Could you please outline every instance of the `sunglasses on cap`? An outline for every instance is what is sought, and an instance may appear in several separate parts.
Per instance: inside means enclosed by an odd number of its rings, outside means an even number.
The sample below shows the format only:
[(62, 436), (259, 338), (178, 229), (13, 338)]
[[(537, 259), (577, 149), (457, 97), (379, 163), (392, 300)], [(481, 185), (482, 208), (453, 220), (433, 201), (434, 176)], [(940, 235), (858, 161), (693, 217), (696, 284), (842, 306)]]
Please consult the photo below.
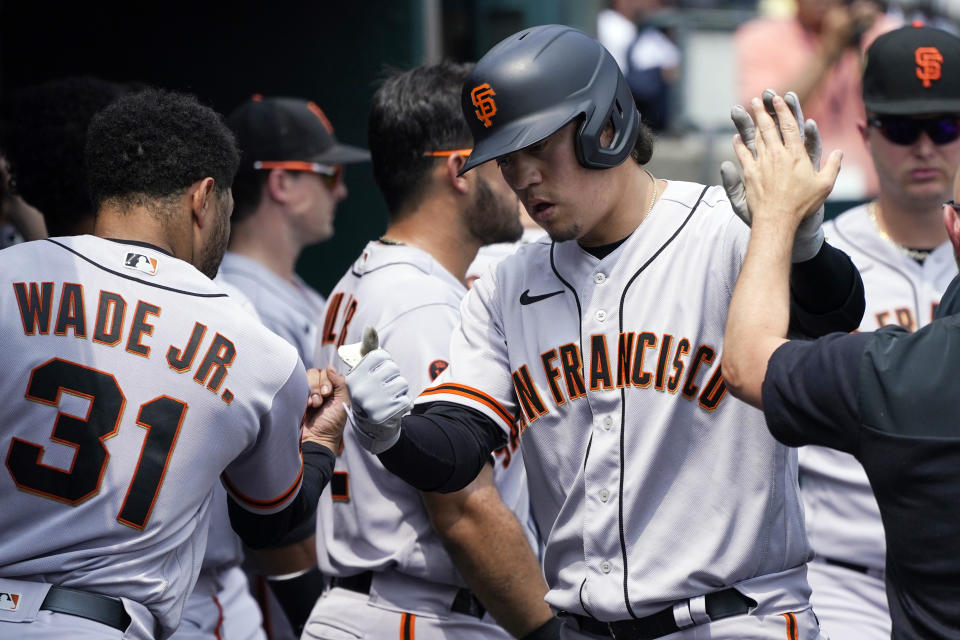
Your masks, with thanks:
[(344, 168), (343, 164), (330, 165), (313, 162), (297, 161), (257, 161), (253, 163), (254, 169), (260, 170), (267, 169), (280, 169), (292, 171), (303, 171), (313, 173), (319, 175), (323, 180), (328, 189), (333, 189), (343, 180)]
[(898, 116), (886, 116), (868, 119), (868, 124), (878, 129), (883, 136), (892, 143), (900, 145), (910, 145), (918, 140), (922, 132), (926, 132), (931, 141), (938, 145), (950, 143), (960, 138), (960, 119), (956, 116), (945, 116), (933, 118), (913, 118)]
[(422, 154), (426, 157), (447, 157), (455, 155), (460, 155), (469, 156), (473, 150), (472, 148), (465, 148), (463, 149), (446, 150), (426, 151)]

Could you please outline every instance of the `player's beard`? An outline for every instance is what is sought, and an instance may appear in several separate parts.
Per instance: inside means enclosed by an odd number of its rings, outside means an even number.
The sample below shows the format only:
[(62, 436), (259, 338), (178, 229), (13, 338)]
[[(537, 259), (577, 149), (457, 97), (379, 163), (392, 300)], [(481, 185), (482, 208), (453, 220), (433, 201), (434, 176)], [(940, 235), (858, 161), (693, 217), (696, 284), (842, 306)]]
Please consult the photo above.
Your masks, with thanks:
[(466, 220), (471, 234), (480, 241), (482, 245), (505, 242), (514, 242), (522, 238), (523, 230), (519, 217), (519, 203), (516, 197), (499, 196), (491, 187), (485, 178), (478, 176), (473, 200), (466, 210)]
[(203, 248), (199, 265), (200, 271), (213, 280), (217, 273), (228, 244), (230, 231), (229, 214), (215, 216), (214, 227), (209, 241)]

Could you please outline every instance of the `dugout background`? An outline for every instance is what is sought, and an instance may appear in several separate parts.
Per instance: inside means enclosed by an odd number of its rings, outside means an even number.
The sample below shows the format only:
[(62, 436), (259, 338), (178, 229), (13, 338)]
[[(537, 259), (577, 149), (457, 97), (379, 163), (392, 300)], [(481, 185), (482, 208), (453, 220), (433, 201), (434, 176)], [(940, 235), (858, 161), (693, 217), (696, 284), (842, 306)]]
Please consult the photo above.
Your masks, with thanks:
[[(444, 56), (459, 60), (475, 59), (500, 39), (528, 25), (559, 22), (594, 32), (594, 19), (602, 0), (319, 0), (259, 2), (167, 1), (159, 2), (0, 0), (0, 98), (16, 88), (62, 76), (88, 74), (119, 82), (139, 82), (193, 93), (224, 115), (251, 94), (294, 95), (316, 101), (330, 117), (341, 141), (366, 147), (366, 119), (369, 102), (384, 65), (404, 69)], [(338, 206), (334, 238), (304, 251), (297, 272), (326, 295), (365, 243), (385, 230), (386, 211), (367, 164), (351, 165), (345, 174), (350, 196)]]

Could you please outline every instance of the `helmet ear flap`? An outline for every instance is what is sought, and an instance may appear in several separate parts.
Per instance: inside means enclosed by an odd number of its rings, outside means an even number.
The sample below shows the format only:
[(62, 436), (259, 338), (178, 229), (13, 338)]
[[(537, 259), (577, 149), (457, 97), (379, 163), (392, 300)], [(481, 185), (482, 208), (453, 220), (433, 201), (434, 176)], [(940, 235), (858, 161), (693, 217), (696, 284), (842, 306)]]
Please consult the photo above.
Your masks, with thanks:
[[(592, 112), (587, 113), (576, 139), (576, 152), (581, 165), (588, 168), (602, 169), (616, 166), (622, 163), (632, 151), (639, 133), (640, 115), (637, 109), (630, 88), (620, 73), (615, 74), (617, 85), (612, 99), (605, 110), (594, 104)], [(608, 124), (612, 126), (613, 138), (608, 146), (603, 145), (601, 139), (604, 130)]]

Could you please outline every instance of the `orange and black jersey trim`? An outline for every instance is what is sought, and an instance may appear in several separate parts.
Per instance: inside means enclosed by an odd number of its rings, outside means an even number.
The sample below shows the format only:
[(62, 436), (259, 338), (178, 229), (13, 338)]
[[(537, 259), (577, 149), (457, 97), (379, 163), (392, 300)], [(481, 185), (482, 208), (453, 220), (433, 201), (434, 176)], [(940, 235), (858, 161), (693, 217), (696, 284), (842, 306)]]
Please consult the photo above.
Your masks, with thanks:
[[(288, 504), (278, 511), (266, 514), (256, 512), (238, 502), (234, 488), (229, 487), (228, 509), (232, 526), (247, 546), (256, 549), (293, 543), (301, 539), (303, 534), (296, 528), (314, 515), (321, 493), (334, 473), (335, 453), (324, 446), (311, 442), (305, 442), (301, 445), (303, 462), (295, 484), (283, 494), (288, 498), (293, 493), (293, 497)], [(269, 501), (250, 500), (256, 503), (274, 502), (282, 505), (286, 498), (281, 496)]]
[(509, 430), (515, 419), (514, 416), (495, 399), (491, 396), (477, 389), (465, 385), (452, 383), (446, 383), (434, 387), (428, 388), (421, 392), (421, 397), (443, 394), (449, 394), (464, 397), (479, 403), (492, 410), (499, 418), (503, 420)]

